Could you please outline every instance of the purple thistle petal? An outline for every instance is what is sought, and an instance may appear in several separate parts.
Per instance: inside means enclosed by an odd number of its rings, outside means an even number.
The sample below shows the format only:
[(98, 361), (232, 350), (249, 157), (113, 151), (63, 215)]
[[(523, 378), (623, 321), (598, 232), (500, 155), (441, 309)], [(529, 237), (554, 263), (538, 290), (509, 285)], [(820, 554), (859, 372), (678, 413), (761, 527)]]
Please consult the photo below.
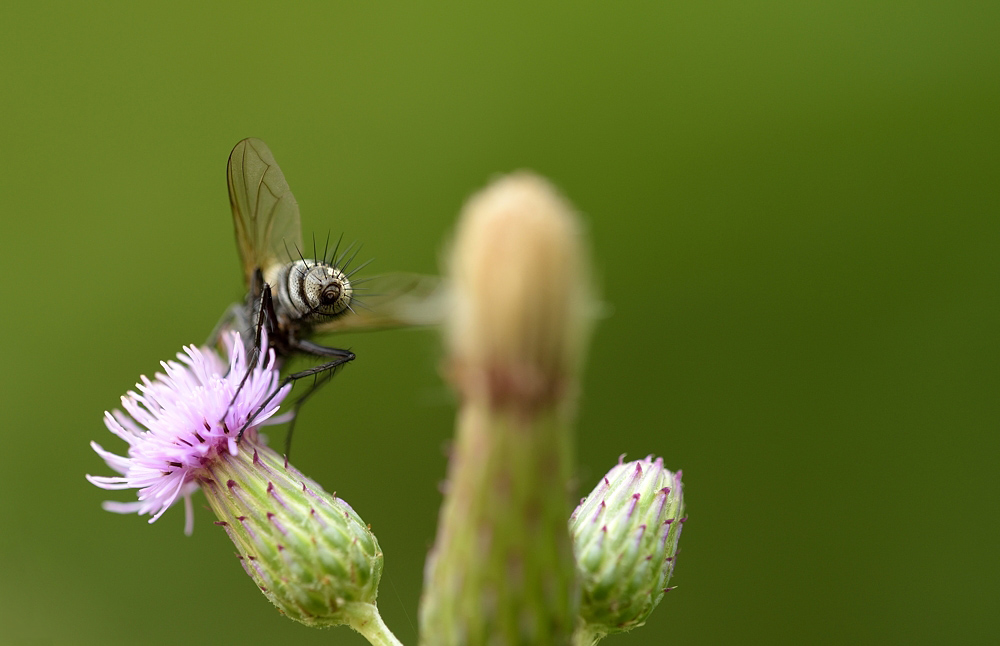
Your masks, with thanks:
[(133, 502), (106, 501), (102, 503), (102, 508), (107, 511), (114, 513), (119, 513), (123, 514), (128, 513), (137, 513), (143, 507), (144, 503), (138, 501)]
[(85, 476), (88, 481), (97, 486), (106, 490), (118, 490), (132, 488), (133, 486), (127, 478), (123, 477), (112, 477), (92, 476), (88, 474)]

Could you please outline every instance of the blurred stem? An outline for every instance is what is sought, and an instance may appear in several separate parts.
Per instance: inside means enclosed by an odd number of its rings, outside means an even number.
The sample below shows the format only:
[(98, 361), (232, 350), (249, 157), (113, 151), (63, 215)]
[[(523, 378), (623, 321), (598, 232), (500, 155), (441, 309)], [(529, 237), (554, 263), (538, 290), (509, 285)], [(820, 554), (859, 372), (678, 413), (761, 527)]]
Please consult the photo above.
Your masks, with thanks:
[(421, 636), (424, 644), (568, 644), (576, 612), (576, 575), (566, 520), (570, 511), (566, 491), (572, 461), (568, 417), (554, 405), (545, 411), (531, 412), (515, 409), (497, 409), (485, 401), (466, 402), (459, 414), (457, 443), (450, 467), (448, 493), (442, 510), (437, 541), (428, 572), (423, 602)]
[(366, 638), (374, 646), (402, 646), (401, 642), (396, 638), (384, 623), (375, 605), (366, 603), (350, 603), (345, 606), (343, 610), (349, 626)]

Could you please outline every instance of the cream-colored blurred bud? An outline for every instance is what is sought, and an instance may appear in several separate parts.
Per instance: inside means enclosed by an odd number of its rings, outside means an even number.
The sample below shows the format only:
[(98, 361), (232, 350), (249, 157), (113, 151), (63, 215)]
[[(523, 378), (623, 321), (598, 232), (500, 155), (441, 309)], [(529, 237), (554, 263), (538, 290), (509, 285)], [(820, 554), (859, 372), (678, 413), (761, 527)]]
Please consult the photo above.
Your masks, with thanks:
[(562, 398), (580, 363), (593, 312), (591, 279), (578, 220), (568, 202), (544, 178), (523, 171), (499, 179), (468, 200), (460, 220), (450, 260), (455, 299), (447, 325), (456, 388), (466, 397), (486, 397), (490, 402), (533, 408)]

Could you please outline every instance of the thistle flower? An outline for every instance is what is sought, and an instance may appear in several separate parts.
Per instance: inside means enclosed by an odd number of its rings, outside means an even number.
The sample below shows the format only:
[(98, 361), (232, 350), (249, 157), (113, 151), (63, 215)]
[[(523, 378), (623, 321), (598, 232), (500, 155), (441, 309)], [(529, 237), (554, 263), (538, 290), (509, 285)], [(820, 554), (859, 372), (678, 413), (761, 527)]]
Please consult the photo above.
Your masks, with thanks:
[(672, 473), (663, 467), (662, 458), (651, 458), (624, 463), (624, 455), (574, 511), (570, 520), (578, 569), (582, 580), (581, 622), (575, 641), (580, 646), (589, 646), (608, 634), (627, 631), (642, 625), (663, 597), (674, 568), (684, 512), (681, 472)]
[[(181, 498), (186, 502), (186, 534), (192, 529), (191, 495), (200, 488), (238, 550), (242, 566), (269, 600), (284, 614), (304, 624), (320, 627), (347, 623), (377, 644), (398, 643), (382, 622), (375, 605), (383, 558), (374, 534), (348, 504), (296, 470), (262, 441), (257, 428), (282, 421), (276, 414), (291, 385), (281, 387), (273, 352), (268, 352), (239, 387), (248, 367), (240, 336), (234, 332), (223, 339), (229, 354), (228, 367), (213, 350), (188, 346), (152, 380), (145, 378), (121, 399), (126, 412), (106, 413), (106, 427), (129, 444), (127, 456), (114, 455), (93, 442), (92, 447), (121, 477), (86, 476), (90, 482), (104, 489), (138, 489), (138, 502), (105, 502), (104, 508), (113, 512), (150, 514), (152, 523)], [(252, 422), (238, 442), (236, 436), (252, 416)]]
[(254, 368), (241, 389), (239, 384), (247, 370), (247, 360), (238, 333), (233, 333), (224, 339), (230, 356), (228, 366), (210, 349), (187, 346), (177, 357), (179, 361), (161, 362), (165, 373), (157, 373), (152, 380), (142, 375), (135, 391), (129, 391), (121, 400), (127, 415), (118, 410), (105, 413), (105, 424), (111, 432), (129, 444), (127, 456), (114, 455), (92, 441), (92, 447), (119, 476), (86, 476), (91, 483), (106, 490), (138, 488), (138, 502), (104, 502), (103, 509), (117, 513), (151, 514), (150, 523), (154, 522), (169, 508), (183, 498), (186, 512), (185, 533), (190, 535), (193, 529), (191, 496), (199, 487), (207, 466), (225, 455), (238, 456), (237, 434), (253, 413), (266, 403), (244, 434), (244, 440), (258, 444), (257, 430), (259, 426), (284, 421), (273, 417), (290, 389), (290, 385), (278, 390), (279, 376), (272, 351)]

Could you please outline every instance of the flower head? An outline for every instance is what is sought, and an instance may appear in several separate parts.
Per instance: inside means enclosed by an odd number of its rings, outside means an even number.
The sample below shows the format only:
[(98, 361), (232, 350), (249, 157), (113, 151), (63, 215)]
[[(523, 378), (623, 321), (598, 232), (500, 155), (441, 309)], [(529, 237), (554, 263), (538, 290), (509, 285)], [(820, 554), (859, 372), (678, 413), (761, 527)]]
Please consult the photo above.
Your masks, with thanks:
[[(384, 559), (374, 534), (346, 501), (329, 494), (262, 442), (256, 431), (260, 425), (279, 423), (275, 415), (290, 386), (281, 387), (273, 352), (269, 352), (248, 374), (244, 348), (237, 333), (224, 337), (229, 357), (228, 367), (213, 350), (188, 346), (176, 361), (162, 363), (165, 373), (145, 378), (122, 399), (125, 412), (106, 413), (107, 428), (130, 444), (127, 456), (114, 455), (92, 442), (93, 448), (121, 477), (86, 476), (90, 482), (104, 489), (139, 489), (136, 503), (105, 502), (105, 510), (151, 514), (151, 523), (183, 497), (187, 511), (186, 533), (192, 526), (190, 495), (200, 488), (238, 551), (242, 566), (265, 596), (285, 615), (309, 626), (329, 626), (347, 623), (363, 633), (381, 625), (374, 606)], [(239, 442), (238, 433), (251, 420)]]
[(663, 459), (650, 457), (625, 463), (622, 456), (618, 465), (611, 469), (573, 513), (570, 523), (583, 590), (580, 612), (584, 630), (592, 637), (589, 643), (594, 643), (604, 635), (627, 631), (642, 625), (664, 596), (675, 565), (681, 528), (685, 520), (681, 472), (672, 473), (663, 467)]
[[(128, 443), (127, 456), (113, 454), (92, 441), (91, 446), (120, 476), (86, 476), (92, 484), (107, 490), (138, 488), (138, 500), (133, 502), (106, 501), (103, 508), (111, 512), (149, 514), (151, 524), (179, 500), (184, 498), (186, 513), (185, 533), (190, 534), (194, 525), (190, 497), (198, 489), (207, 469), (224, 454), (237, 455), (237, 434), (253, 416), (252, 425), (245, 430), (243, 441), (256, 442), (258, 426), (280, 422), (273, 417), (291, 386), (279, 389), (279, 374), (271, 350), (257, 364), (240, 387), (248, 366), (243, 344), (237, 332), (225, 336), (229, 359), (228, 365), (212, 350), (189, 345), (177, 355), (178, 361), (161, 362), (165, 373), (157, 373), (152, 380), (143, 376), (135, 389), (122, 397), (123, 411), (105, 412), (105, 423), (110, 431)], [(267, 347), (266, 337), (261, 346)]]
[(519, 172), (500, 178), (468, 200), (459, 222), (449, 262), (453, 290), (451, 306), (446, 322), (446, 338), (451, 354), (451, 366), (460, 393), (466, 397), (486, 396), (494, 402), (528, 407), (563, 399), (582, 362), (595, 307), (582, 227), (572, 205), (545, 179), (528, 172)]

